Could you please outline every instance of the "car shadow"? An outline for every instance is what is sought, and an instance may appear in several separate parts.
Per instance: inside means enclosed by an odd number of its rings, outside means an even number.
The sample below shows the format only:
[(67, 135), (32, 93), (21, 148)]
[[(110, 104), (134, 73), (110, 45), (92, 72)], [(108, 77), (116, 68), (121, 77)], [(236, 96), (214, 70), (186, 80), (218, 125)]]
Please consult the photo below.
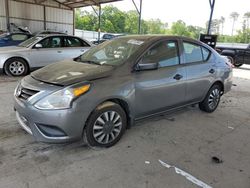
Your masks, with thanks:
[(134, 126), (140, 126), (146, 123), (147, 122), (154, 122), (162, 120), (167, 120), (171, 122), (175, 121), (176, 117), (177, 116), (181, 114), (188, 112), (186, 111), (196, 110), (198, 105), (192, 105), (184, 107), (169, 111), (161, 113), (157, 115), (152, 116), (141, 119), (136, 121)]

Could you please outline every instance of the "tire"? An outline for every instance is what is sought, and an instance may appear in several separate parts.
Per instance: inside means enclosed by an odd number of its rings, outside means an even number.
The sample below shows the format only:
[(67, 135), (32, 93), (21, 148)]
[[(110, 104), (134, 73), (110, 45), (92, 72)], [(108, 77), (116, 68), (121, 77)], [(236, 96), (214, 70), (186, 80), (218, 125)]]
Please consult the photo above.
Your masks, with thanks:
[(211, 113), (217, 109), (215, 108), (217, 108), (220, 101), (221, 93), (221, 86), (217, 84), (216, 84), (212, 86), (209, 90), (205, 98), (202, 102), (199, 103), (199, 106), (200, 110), (210, 113)]
[(12, 76), (22, 76), (27, 75), (28, 71), (28, 65), (24, 59), (20, 58), (12, 58), (8, 60), (7, 60), (4, 66), (4, 70), (7, 75)]
[(227, 56), (228, 59), (231, 64), (234, 65), (235, 61), (234, 63), (234, 58), (230, 56)]
[(120, 140), (126, 129), (127, 123), (127, 119), (126, 114), (120, 105), (117, 104), (112, 102), (105, 102), (97, 107), (94, 111), (89, 117), (84, 130), (83, 138), (86, 143), (91, 147), (97, 146), (98, 147), (110, 147), (114, 145)]
[(241, 64), (236, 62), (233, 64), (235, 67), (239, 67), (243, 65), (244, 64)]
[(243, 65), (244, 64), (237, 63), (234, 59), (233, 57), (229, 56), (226, 57), (229, 59), (230, 63), (234, 65), (235, 67), (239, 67)]

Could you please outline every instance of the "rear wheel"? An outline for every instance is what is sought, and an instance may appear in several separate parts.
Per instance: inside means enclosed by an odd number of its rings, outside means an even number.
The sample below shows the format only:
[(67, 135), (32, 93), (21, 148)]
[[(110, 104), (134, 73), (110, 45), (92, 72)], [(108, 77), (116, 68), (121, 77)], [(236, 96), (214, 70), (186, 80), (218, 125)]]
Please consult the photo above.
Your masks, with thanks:
[(213, 85), (208, 92), (205, 98), (202, 102), (199, 103), (199, 108), (203, 111), (210, 113), (216, 110), (217, 107), (220, 101), (221, 93), (221, 86), (217, 84), (215, 85)]
[(23, 76), (27, 74), (28, 72), (28, 66), (26, 62), (26, 61), (21, 58), (12, 58), (8, 60), (7, 60), (4, 66), (4, 70), (7, 75), (12, 76)]
[(120, 139), (122, 136), (126, 128), (127, 122), (126, 114), (120, 105), (117, 104), (112, 102), (105, 102), (96, 108), (92, 114), (90, 115), (89, 119), (86, 124), (86, 126), (84, 132), (84, 139), (89, 146), (108, 147), (115, 145)]
[(234, 65), (235, 67), (239, 67), (243, 65), (244, 64), (242, 64), (235, 62)]
[(233, 57), (229, 56), (227, 56), (228, 59), (230, 63), (234, 65), (235, 67), (239, 67), (243, 65), (244, 64), (238, 63), (237, 63)]
[(230, 63), (234, 65), (234, 61), (233, 57), (229, 56), (227, 56), (228, 59)]

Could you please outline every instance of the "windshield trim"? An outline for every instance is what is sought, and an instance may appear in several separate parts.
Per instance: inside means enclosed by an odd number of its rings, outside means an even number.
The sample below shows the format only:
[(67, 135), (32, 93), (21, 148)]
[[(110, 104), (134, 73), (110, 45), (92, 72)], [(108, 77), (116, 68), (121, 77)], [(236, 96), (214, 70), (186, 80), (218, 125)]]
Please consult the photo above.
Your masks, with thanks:
[[(41, 40), (45, 38), (46, 37), (37, 36), (33, 36), (35, 37), (32, 37), (21, 43), (17, 45), (20, 47), (30, 48), (32, 46), (36, 44), (41, 41)], [(30, 44), (25, 45), (21, 45), (26, 42), (27, 42), (27, 40), (29, 40), (33, 39), (36, 38), (36, 40), (33, 40), (35, 41), (28, 43)]]

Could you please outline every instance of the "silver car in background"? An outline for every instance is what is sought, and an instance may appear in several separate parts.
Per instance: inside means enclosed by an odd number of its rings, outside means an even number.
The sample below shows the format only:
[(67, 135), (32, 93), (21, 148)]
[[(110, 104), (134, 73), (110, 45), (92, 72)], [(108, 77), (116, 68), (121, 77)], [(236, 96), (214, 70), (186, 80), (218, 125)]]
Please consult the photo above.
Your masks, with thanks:
[(78, 58), (52, 64), (34, 72), (22, 79), (16, 88), (14, 96), (16, 115), (19, 124), (38, 141), (57, 143), (73, 141), (85, 139), (90, 146), (110, 147), (119, 141), (125, 130), (137, 120), (192, 104), (199, 104), (200, 110), (211, 113), (216, 110), (222, 95), (230, 90), (232, 85), (232, 68), (228, 61), (208, 46), (198, 41), (187, 38), (174, 36), (160, 36), (142, 35), (140, 36), (132, 36), (120, 37), (106, 42), (92, 48)]
[(88, 50), (92, 45), (92, 44), (87, 41), (77, 37), (73, 36), (66, 35), (60, 34), (54, 34), (52, 35), (41, 35), (33, 37), (14, 47), (4, 47), (0, 48), (0, 68), (5, 74), (13, 76), (20, 76), (28, 74), (31, 70), (46, 66), (46, 65), (66, 59), (71, 59), (79, 56)]

